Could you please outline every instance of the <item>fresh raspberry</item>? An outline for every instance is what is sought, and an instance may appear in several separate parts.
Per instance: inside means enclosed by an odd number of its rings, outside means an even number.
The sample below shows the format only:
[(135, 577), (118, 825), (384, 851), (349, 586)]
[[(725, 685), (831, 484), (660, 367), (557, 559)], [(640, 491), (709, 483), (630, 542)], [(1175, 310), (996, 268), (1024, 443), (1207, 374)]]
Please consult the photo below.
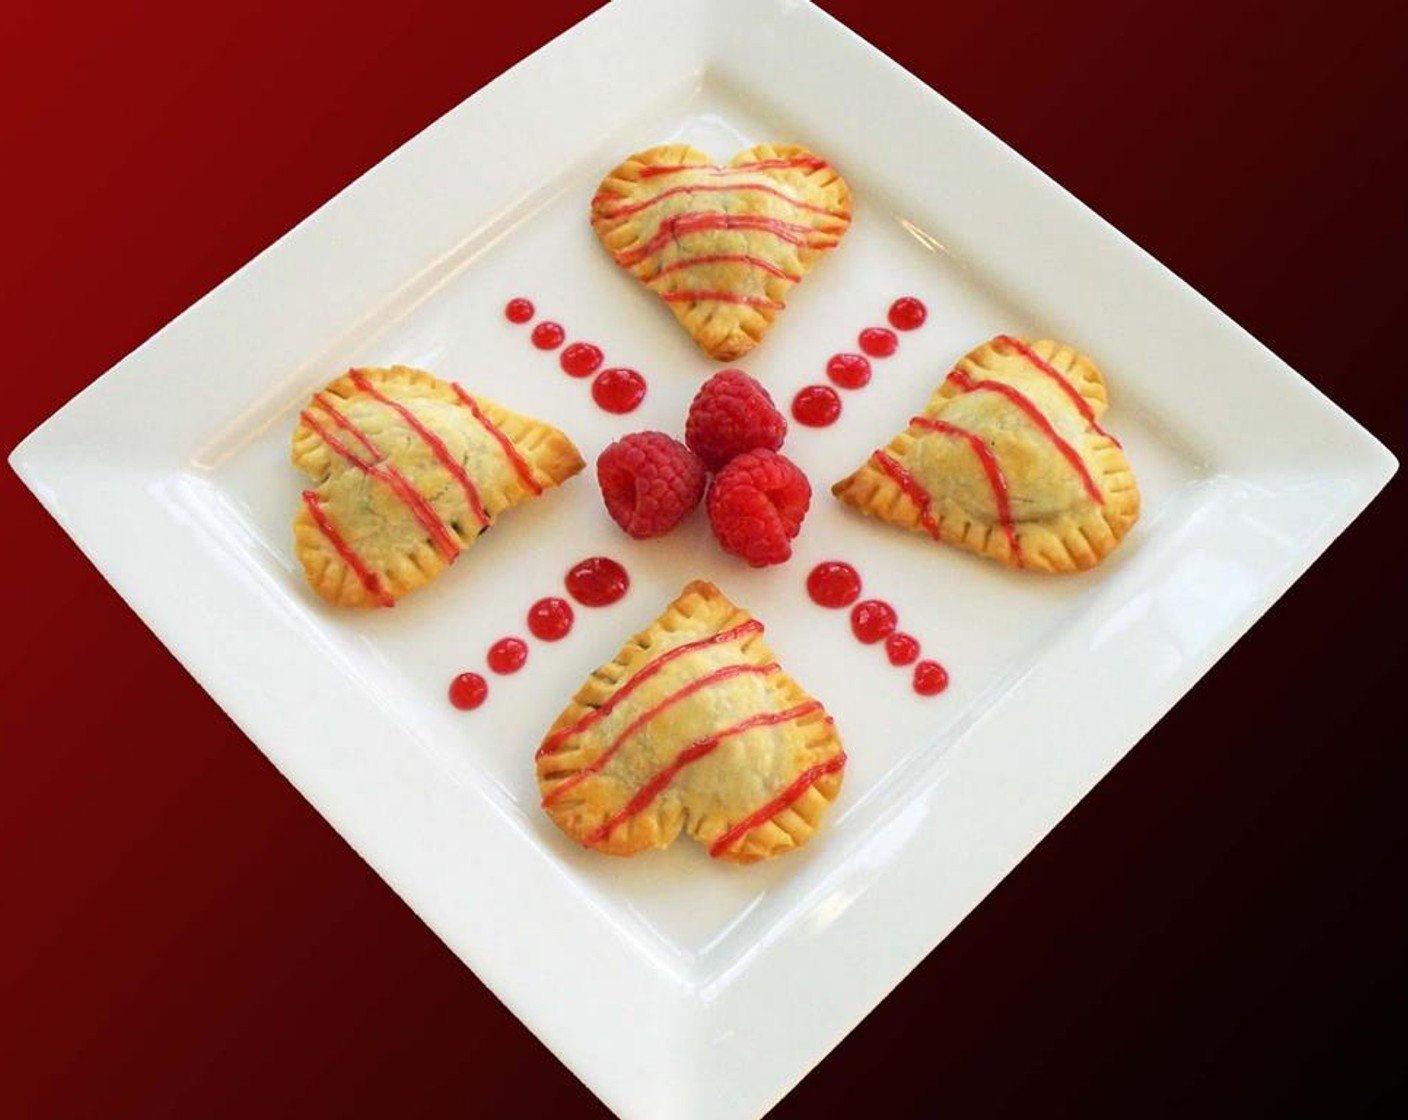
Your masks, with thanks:
[(637, 539), (651, 538), (668, 532), (700, 502), (705, 484), (705, 472), (697, 457), (682, 443), (661, 432), (645, 431), (627, 435), (610, 444), (597, 460), (597, 477), (606, 507), (613, 520), (630, 536)]
[(740, 454), (759, 449), (775, 451), (782, 445), (787, 429), (786, 420), (775, 406), (770, 395), (756, 380), (740, 370), (724, 370), (714, 375), (700, 388), (689, 409), (685, 432), (686, 443), (704, 462), (710, 470), (718, 471)]
[(706, 505), (712, 528), (724, 550), (745, 560), (752, 566), (761, 567), (785, 562), (792, 554), (789, 541), (797, 535), (810, 503), (811, 489), (806, 476), (793, 462), (771, 450), (763, 449), (744, 453), (736, 457), (716, 475), (710, 487)]

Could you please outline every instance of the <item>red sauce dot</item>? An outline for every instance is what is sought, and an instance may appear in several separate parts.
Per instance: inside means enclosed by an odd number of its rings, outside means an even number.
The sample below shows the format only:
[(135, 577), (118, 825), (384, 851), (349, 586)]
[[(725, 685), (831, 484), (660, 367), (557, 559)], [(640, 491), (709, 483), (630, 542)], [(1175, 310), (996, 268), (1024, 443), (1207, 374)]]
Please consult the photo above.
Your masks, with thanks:
[(839, 417), (841, 410), (841, 399), (834, 389), (825, 385), (806, 386), (795, 395), (792, 405), (792, 414), (799, 423), (811, 427), (825, 427), (835, 422)]
[(527, 644), (523, 640), (516, 637), (505, 637), (494, 643), (489, 649), (486, 660), (490, 669), (499, 674), (511, 674), (521, 669), (527, 660), (528, 652)]
[(557, 641), (566, 636), (571, 630), (574, 620), (574, 615), (571, 605), (564, 599), (557, 597), (546, 597), (533, 604), (527, 615), (527, 624), (531, 633), (542, 641)]
[(575, 342), (566, 347), (559, 358), (561, 367), (568, 375), (579, 378), (588, 376), (600, 368), (604, 360), (604, 355), (600, 348), (590, 342)]
[(920, 651), (920, 643), (911, 635), (901, 632), (891, 633), (886, 639), (885, 646), (887, 656), (891, 664), (897, 666), (904, 666), (912, 663), (918, 658)]
[(849, 605), (857, 599), (861, 591), (861, 581), (857, 571), (851, 564), (835, 561), (826, 561), (815, 566), (807, 577), (807, 589), (812, 600), (820, 606), (830, 609), (838, 609)]
[(858, 389), (864, 387), (871, 379), (871, 365), (863, 355), (851, 353), (838, 353), (829, 359), (826, 368), (827, 375), (834, 384), (847, 389)]
[(480, 674), (472, 672), (458, 674), (451, 682), (448, 692), (450, 703), (460, 710), (472, 710), (478, 708), (486, 699), (488, 692), (487, 682)]
[(851, 615), (851, 624), (854, 635), (864, 644), (874, 644), (896, 630), (898, 619), (895, 610), (887, 603), (881, 600), (868, 600), (857, 604), (853, 609)]
[(565, 585), (570, 595), (585, 607), (600, 607), (610, 605), (620, 600), (626, 594), (630, 583), (628, 574), (623, 566), (610, 558), (597, 556), (586, 559), (573, 566), (566, 574)]
[(858, 343), (861, 350), (867, 355), (878, 358), (889, 357), (896, 352), (898, 345), (898, 336), (887, 328), (873, 327), (862, 330), (858, 337)]
[(592, 397), (599, 407), (610, 413), (623, 414), (633, 411), (645, 397), (647, 388), (644, 378), (636, 371), (624, 368), (610, 368), (599, 373), (592, 384)]
[(559, 324), (552, 321), (542, 321), (534, 328), (531, 335), (531, 340), (534, 346), (543, 350), (554, 350), (562, 344), (565, 338), (565, 329)]
[(913, 684), (915, 691), (921, 695), (930, 696), (943, 692), (948, 687), (949, 677), (947, 670), (936, 661), (925, 660), (918, 663), (914, 668)]
[(525, 298), (514, 298), (507, 303), (504, 310), (505, 317), (511, 322), (517, 324), (524, 324), (533, 318), (535, 311), (533, 303)]
[(923, 325), (927, 318), (927, 309), (923, 302), (913, 297), (903, 297), (894, 301), (889, 310), (888, 315), (889, 322), (898, 330), (909, 331), (916, 329)]

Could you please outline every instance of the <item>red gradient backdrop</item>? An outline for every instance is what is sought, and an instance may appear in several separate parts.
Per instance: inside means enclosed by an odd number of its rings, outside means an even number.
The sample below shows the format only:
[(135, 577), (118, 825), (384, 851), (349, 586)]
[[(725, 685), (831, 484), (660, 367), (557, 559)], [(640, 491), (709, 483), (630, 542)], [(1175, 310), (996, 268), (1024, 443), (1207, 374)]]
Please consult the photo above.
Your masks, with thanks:
[[(1400, 480), (1002, 886), (775, 1111), (779, 1118), (862, 1114), (882, 1081), (894, 1115), (1284, 1115), (1323, 1095), (1339, 1117), (1369, 1113), (1402, 1089), (1405, 975), (1403, 755), (1404, 485)], [(128, 611), (8, 471), (0, 479), (6, 631), (0, 665), (0, 1117), (599, 1116), (605, 1112), (296, 795)], [(491, 15), (480, 4), (250, 1), (222, 9), (171, 1), (64, 9), (24, 0), (0, 10), (3, 401), (0, 448), (6, 449), (118, 358), (405, 139), (596, 5), (550, 0)], [(1179, 272), (1403, 454), (1408, 404), (1399, 340), (1405, 319), (1405, 24), (1394, 3), (997, 3), (947, 6), (918, 25), (909, 5), (833, 0), (823, 5), (972, 114)]]

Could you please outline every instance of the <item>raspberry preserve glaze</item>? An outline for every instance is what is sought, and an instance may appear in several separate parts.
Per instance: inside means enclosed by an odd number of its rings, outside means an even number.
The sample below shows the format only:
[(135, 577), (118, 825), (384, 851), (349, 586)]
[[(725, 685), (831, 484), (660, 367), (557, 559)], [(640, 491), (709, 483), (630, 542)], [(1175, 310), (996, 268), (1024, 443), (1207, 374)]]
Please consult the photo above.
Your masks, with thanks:
[(564, 372), (570, 376), (580, 378), (589, 376), (601, 367), (604, 361), (604, 354), (598, 346), (589, 342), (573, 342), (561, 352), (559, 363)]
[(898, 348), (898, 337), (893, 331), (882, 327), (870, 327), (861, 331), (858, 337), (858, 344), (863, 353), (871, 357), (884, 358), (892, 356)]
[[(629, 577), (620, 563), (605, 557), (592, 557), (573, 566), (564, 577), (569, 590), (578, 601), (588, 606), (607, 606), (622, 598), (629, 586)], [(527, 612), (526, 621), (531, 634), (542, 642), (556, 642), (567, 636), (574, 624), (574, 611), (568, 600), (555, 596), (546, 596), (534, 602)], [(528, 641), (516, 635), (509, 635), (498, 639), (488, 649), (485, 660), (488, 669), (496, 674), (505, 675), (519, 672), (526, 664), (530, 651)], [(480, 708), (488, 698), (489, 688), (485, 677), (477, 672), (466, 671), (454, 676), (448, 688), (448, 699), (455, 708), (468, 711)]]
[(534, 305), (526, 298), (514, 298), (507, 302), (504, 311), (505, 317), (511, 322), (517, 324), (524, 324), (531, 320), (535, 313)]
[(850, 564), (839, 561), (826, 561), (813, 568), (807, 579), (807, 588), (810, 596), (817, 605), (830, 609), (838, 609), (849, 605), (859, 598), (861, 590), (861, 581), (857, 570)]
[(510, 636), (499, 639), (491, 646), (486, 657), (487, 664), (493, 672), (503, 675), (517, 672), (526, 662), (528, 654), (527, 644), (520, 638)]
[[(869, 326), (860, 331), (857, 337), (857, 345), (861, 353), (837, 352), (829, 358), (825, 367), (827, 377), (832, 384), (844, 390), (858, 390), (870, 383), (873, 373), (871, 359), (883, 360), (897, 353), (899, 340), (895, 330), (914, 331), (927, 321), (927, 309), (920, 299), (910, 296), (897, 298), (890, 306), (886, 315), (893, 329), (883, 326)], [(840, 414), (840, 398), (826, 386), (813, 385), (802, 389), (794, 400), (793, 414), (799, 422), (812, 427), (824, 427), (834, 423)]]
[[(593, 378), (590, 390), (594, 403), (604, 411), (619, 415), (631, 412), (640, 405), (646, 395), (647, 385), (645, 378), (635, 370), (623, 368), (601, 369), (607, 363), (603, 348), (590, 341), (579, 340), (568, 343), (566, 329), (556, 321), (544, 318), (534, 326), (528, 337), (535, 348), (546, 353), (561, 351), (557, 356), (558, 364), (562, 371), (570, 377), (581, 379)], [(524, 298), (515, 298), (506, 303), (503, 314), (511, 322), (521, 324), (529, 322), (537, 312), (532, 302)]]
[(792, 416), (800, 423), (809, 427), (824, 427), (834, 423), (839, 418), (841, 410), (840, 396), (828, 385), (812, 385), (804, 388), (797, 393), (792, 403)]
[(936, 695), (948, 688), (948, 672), (935, 660), (917, 661), (921, 651), (920, 642), (911, 635), (898, 630), (898, 613), (889, 602), (873, 598), (858, 602), (862, 587), (860, 576), (854, 566), (842, 561), (830, 560), (816, 565), (806, 577), (807, 594), (817, 606), (833, 610), (853, 605), (849, 615), (852, 632), (861, 644), (873, 645), (883, 641), (886, 656), (891, 665), (898, 667), (914, 666), (911, 680), (914, 691), (923, 697)]
[(901, 297), (893, 302), (888, 312), (888, 318), (891, 325), (898, 330), (907, 331), (915, 330), (924, 324), (927, 318), (927, 309), (924, 303), (915, 297)]
[(929, 696), (939, 694), (947, 688), (949, 681), (949, 676), (945, 668), (938, 662), (931, 660), (923, 660), (915, 666), (913, 677), (913, 688), (921, 695)]
[(886, 638), (885, 645), (886, 654), (891, 664), (898, 667), (913, 663), (918, 658), (920, 651), (920, 644), (914, 637), (906, 633), (896, 631)]
[(893, 633), (898, 624), (898, 615), (894, 608), (888, 603), (882, 600), (867, 600), (856, 604), (851, 613), (851, 626), (856, 638), (864, 644), (873, 644)]
[(619, 562), (606, 557), (597, 556), (586, 559), (574, 565), (566, 574), (564, 581), (569, 594), (580, 604), (590, 607), (600, 607), (612, 604), (623, 598), (630, 586), (629, 574)]
[(629, 413), (639, 406), (646, 394), (647, 388), (644, 378), (635, 370), (623, 368), (612, 368), (601, 371), (593, 381), (591, 391), (593, 400), (605, 411), (617, 414)]
[(574, 620), (574, 613), (570, 604), (560, 597), (546, 597), (535, 602), (529, 610), (527, 617), (527, 625), (533, 636), (543, 641), (558, 641), (565, 637), (571, 630)]
[(451, 704), (462, 710), (473, 710), (482, 705), (487, 697), (488, 691), (487, 681), (479, 674), (474, 672), (465, 672), (456, 676), (451, 682), (448, 693)]
[(542, 350), (554, 350), (563, 344), (565, 337), (565, 329), (559, 324), (552, 321), (543, 321), (533, 328), (531, 339), (534, 346)]
[(860, 389), (870, 382), (872, 374), (871, 364), (864, 355), (852, 353), (837, 353), (828, 360), (826, 367), (827, 376), (836, 385), (845, 389)]

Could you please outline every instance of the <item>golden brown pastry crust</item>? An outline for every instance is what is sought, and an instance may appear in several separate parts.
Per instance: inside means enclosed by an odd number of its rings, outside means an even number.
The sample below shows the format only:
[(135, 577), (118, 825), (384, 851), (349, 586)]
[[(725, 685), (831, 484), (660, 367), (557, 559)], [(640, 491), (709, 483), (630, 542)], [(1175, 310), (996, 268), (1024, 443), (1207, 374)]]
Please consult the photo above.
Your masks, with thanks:
[(314, 395), (302, 412), (292, 440), (292, 463), (314, 480), (293, 522), (296, 553), (311, 587), (331, 604), (359, 607), (385, 606), (437, 577), (499, 514), (578, 473), (585, 463), (563, 432), (419, 370), (398, 366), (386, 369), (353, 369)]
[(623, 857), (670, 845), (682, 830), (710, 849), (714, 857), (747, 864), (801, 847), (819, 827), (822, 813), (839, 792), (846, 755), (826, 710), (778, 667), (758, 622), (709, 582), (693, 581), (653, 624), (630, 639), (613, 660), (595, 670), (551, 727), (537, 755), (537, 773), (545, 811), (568, 836), (592, 849)]
[(834, 495), (862, 512), (1013, 566), (1043, 572), (1064, 572), (1092, 568), (1114, 550), (1138, 518), (1141, 495), (1120, 444), (1098, 425), (1108, 403), (1104, 379), (1093, 361), (1071, 347), (1051, 340), (1031, 342), (1003, 335), (968, 353), (933, 395), (921, 415), (855, 472), (833, 485)]
[(763, 338), (785, 305), (786, 294), (847, 231), (851, 218), (851, 193), (846, 183), (826, 161), (797, 145), (760, 145), (737, 154), (725, 168), (713, 164), (709, 156), (684, 144), (657, 146), (631, 156), (605, 177), (592, 201), (592, 228), (616, 262), (658, 294), (702, 349), (718, 361), (733, 361), (752, 350)]

